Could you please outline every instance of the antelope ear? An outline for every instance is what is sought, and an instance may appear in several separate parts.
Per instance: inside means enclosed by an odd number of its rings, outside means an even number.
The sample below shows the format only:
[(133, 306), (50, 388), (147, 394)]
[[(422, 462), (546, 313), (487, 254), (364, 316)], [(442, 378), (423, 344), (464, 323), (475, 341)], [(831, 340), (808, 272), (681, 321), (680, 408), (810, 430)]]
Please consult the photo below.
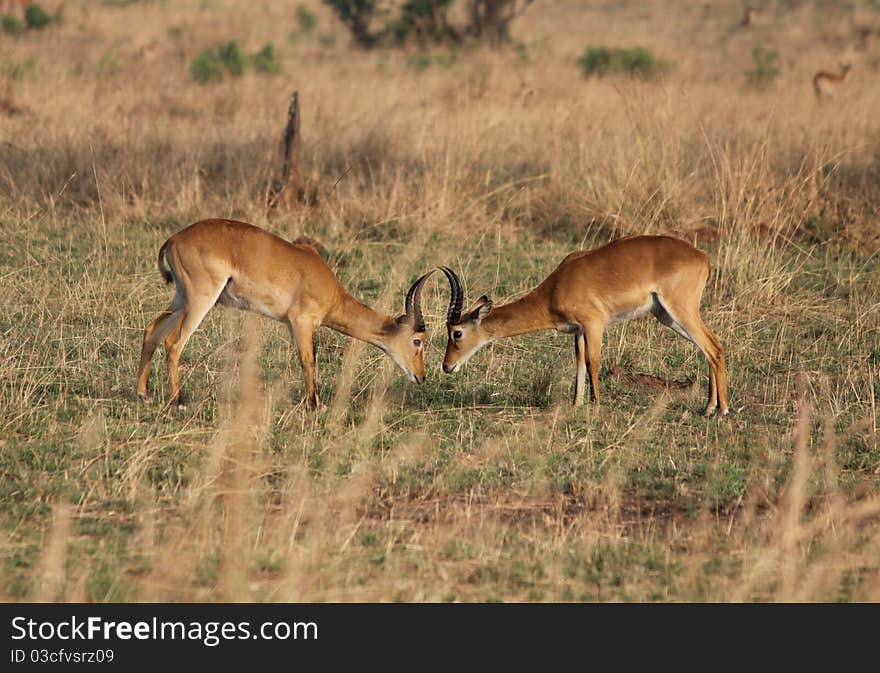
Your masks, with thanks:
[(493, 307), (493, 301), (487, 296), (483, 294), (477, 301), (473, 308), (469, 312), (467, 318), (479, 325), (482, 321), (491, 311)]
[(412, 328), (416, 332), (422, 332), (426, 331), (426, 326), (424, 323), (420, 325), (416, 323), (415, 317), (405, 314), (401, 314), (393, 321), (399, 328), (406, 327)]

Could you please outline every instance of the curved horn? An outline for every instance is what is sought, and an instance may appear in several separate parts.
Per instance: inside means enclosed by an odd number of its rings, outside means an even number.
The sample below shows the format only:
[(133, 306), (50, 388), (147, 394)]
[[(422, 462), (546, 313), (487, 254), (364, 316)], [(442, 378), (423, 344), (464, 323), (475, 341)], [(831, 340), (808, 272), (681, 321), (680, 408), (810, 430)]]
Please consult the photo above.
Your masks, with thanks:
[(452, 270), (447, 267), (441, 267), (449, 282), (451, 292), (450, 301), (447, 313), (447, 324), (453, 325), (459, 323), (464, 300), (464, 295), (461, 282), (458, 276)]
[(434, 273), (435, 269), (432, 269), (417, 280), (411, 287), (406, 295), (405, 304), (405, 312), (407, 316), (412, 319), (417, 331), (424, 331), (425, 325), (421, 308), (421, 290), (426, 280)]

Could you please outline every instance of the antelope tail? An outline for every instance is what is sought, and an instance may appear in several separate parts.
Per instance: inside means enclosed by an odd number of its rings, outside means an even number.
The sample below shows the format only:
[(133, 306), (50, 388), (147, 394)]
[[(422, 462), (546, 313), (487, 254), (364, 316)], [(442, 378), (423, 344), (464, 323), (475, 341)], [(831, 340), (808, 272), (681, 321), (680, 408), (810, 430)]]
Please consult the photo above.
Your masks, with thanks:
[(158, 269), (167, 285), (174, 282), (174, 277), (165, 257), (167, 248), (171, 242), (169, 238), (161, 247), (158, 254)]

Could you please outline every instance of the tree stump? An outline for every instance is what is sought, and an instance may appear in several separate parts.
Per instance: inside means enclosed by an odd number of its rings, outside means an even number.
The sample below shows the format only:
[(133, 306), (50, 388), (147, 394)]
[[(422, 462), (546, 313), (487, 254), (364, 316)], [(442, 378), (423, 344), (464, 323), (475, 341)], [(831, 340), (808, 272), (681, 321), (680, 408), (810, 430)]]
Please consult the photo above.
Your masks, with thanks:
[(280, 183), (270, 192), (268, 207), (270, 215), (279, 209), (289, 211), (304, 201), (305, 192), (302, 183), (302, 175), (299, 163), (300, 125), (300, 114), (298, 100), (298, 91), (293, 91), (288, 109), (287, 121), (282, 138), (282, 169)]

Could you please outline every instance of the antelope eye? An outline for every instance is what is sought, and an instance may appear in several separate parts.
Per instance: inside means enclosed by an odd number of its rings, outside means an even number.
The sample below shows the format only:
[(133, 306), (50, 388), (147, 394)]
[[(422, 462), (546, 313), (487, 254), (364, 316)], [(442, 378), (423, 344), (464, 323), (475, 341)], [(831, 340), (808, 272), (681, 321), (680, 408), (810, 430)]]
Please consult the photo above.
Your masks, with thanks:
[(463, 335), (461, 330), (454, 330), (452, 334), (453, 340), (457, 340), (461, 339)]
[(421, 341), (420, 339), (416, 338), (412, 342), (415, 347), (420, 347), (422, 342)]

